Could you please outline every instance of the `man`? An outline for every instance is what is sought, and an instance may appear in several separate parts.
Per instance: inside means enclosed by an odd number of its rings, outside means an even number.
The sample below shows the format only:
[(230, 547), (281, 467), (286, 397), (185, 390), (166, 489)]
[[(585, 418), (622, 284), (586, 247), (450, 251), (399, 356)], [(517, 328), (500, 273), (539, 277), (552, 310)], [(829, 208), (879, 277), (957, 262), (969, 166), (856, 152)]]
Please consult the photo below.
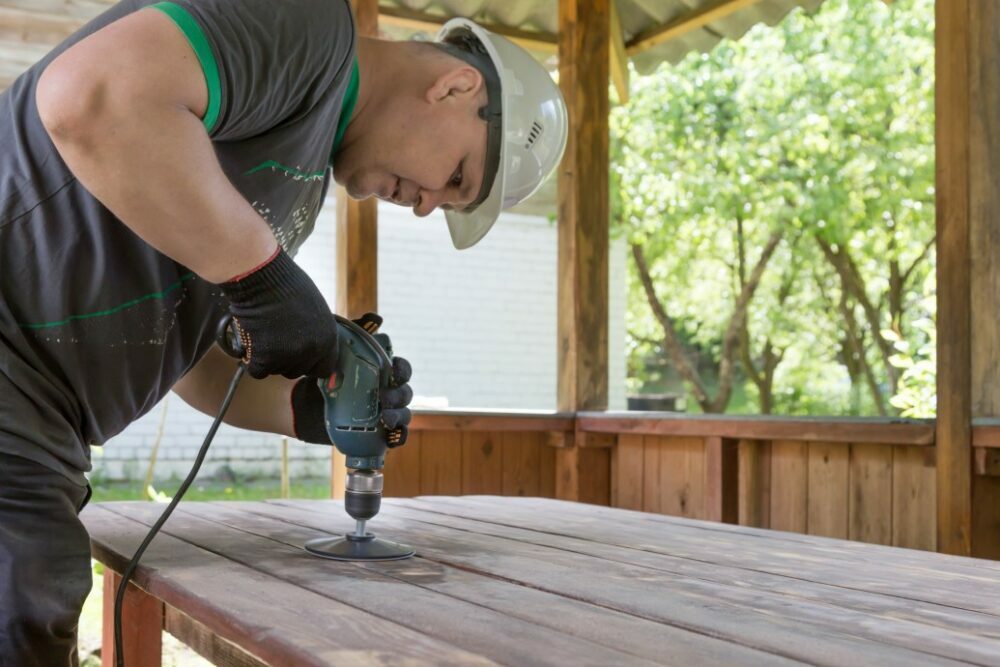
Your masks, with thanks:
[[(125, 0), (91, 22), (16, 81), (0, 102), (0, 666), (57, 665), (74, 662), (77, 617), (90, 586), (88, 538), (77, 516), (88, 495), (89, 446), (105, 442), (172, 390), (206, 413), (215, 414), (234, 365), (214, 344), (217, 327), (228, 311), (235, 316), (253, 381), (243, 383), (228, 413), (227, 423), (329, 444), (314, 378), (329, 375), (336, 367), (337, 326), (318, 289), (290, 258), (310, 232), (333, 176), (355, 198), (374, 196), (413, 208), (418, 216), (443, 207), (455, 247), (468, 248), (486, 235), (500, 211), (530, 195), (559, 162), (566, 138), (566, 114), (558, 90), (544, 70), (519, 48), (463, 19), (447, 23), (434, 43), (398, 43), (356, 38), (346, 0)], [(385, 422), (406, 427), (409, 368), (396, 361), (396, 388), (383, 397)]]

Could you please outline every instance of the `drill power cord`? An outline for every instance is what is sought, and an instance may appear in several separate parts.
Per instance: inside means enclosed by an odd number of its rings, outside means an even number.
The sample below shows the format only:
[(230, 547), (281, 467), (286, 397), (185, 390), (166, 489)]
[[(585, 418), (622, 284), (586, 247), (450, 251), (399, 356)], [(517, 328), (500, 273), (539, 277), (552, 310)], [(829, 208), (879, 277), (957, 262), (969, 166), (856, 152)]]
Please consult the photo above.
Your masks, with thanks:
[(190, 471), (165, 510), (151, 528), (131, 559), (123, 574), (116, 594), (114, 610), (114, 640), (115, 662), (117, 667), (124, 667), (123, 647), (121, 625), (122, 608), (126, 590), (140, 559), (147, 548), (180, 501), (197, 475), (213, 439), (229, 407), (239, 383), (246, 369), (245, 363), (240, 363), (230, 382), (229, 387), (218, 413), (206, 436)]

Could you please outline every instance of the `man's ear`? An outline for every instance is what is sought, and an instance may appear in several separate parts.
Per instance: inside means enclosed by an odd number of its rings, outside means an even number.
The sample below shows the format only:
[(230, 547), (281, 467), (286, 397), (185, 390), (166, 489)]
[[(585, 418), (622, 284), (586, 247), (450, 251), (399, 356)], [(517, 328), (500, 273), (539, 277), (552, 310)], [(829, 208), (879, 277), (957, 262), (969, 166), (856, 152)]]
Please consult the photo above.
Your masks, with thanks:
[(476, 68), (469, 65), (463, 65), (448, 70), (438, 76), (426, 93), (427, 101), (432, 103), (442, 101), (450, 97), (460, 98), (478, 95), (484, 84), (483, 76)]

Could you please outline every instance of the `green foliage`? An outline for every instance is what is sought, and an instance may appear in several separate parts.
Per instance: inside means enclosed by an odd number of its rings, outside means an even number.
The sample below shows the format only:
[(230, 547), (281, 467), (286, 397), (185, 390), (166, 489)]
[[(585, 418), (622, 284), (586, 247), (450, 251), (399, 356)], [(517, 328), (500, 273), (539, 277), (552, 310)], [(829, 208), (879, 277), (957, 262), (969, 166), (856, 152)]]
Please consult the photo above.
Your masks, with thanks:
[(903, 370), (897, 394), (891, 398), (892, 405), (900, 410), (900, 414), (905, 417), (926, 418), (936, 416), (936, 375), (937, 359), (936, 314), (936, 301), (932, 274), (925, 280), (923, 297), (919, 303), (919, 308), (925, 315), (912, 321), (914, 330), (910, 340), (905, 340), (893, 331), (889, 336), (893, 341), (896, 352), (890, 361), (895, 366)]
[[(742, 318), (736, 315), (741, 341), (736, 373), (763, 410), (793, 414), (875, 414), (897, 408), (915, 414), (933, 410), (926, 396), (927, 377), (911, 367), (897, 369), (890, 360), (901, 341), (926, 351), (926, 312), (920, 287), (934, 271), (930, 245), (934, 235), (933, 0), (900, 0), (889, 5), (868, 0), (827, 0), (813, 16), (796, 10), (777, 27), (757, 26), (738, 42), (724, 41), (709, 54), (692, 54), (676, 66), (662, 65), (653, 75), (633, 78), (632, 99), (612, 112), (612, 206), (614, 231), (642, 248), (660, 304), (672, 320), (687, 356), (712, 385), (712, 374), (722, 372), (723, 341), (739, 296), (772, 233), (783, 235)], [(666, 357), (663, 327), (644, 291), (636, 264), (631, 264), (627, 323), (633, 386), (651, 379), (644, 371), (649, 356)]]

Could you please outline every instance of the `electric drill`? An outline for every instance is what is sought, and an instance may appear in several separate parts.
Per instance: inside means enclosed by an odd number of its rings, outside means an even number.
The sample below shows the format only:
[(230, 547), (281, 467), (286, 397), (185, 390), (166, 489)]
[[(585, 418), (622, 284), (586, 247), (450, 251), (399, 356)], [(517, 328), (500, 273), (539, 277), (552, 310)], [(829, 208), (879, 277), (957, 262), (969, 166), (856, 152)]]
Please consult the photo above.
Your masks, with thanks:
[(346, 456), (347, 473), (344, 502), (347, 513), (357, 521), (355, 531), (338, 538), (322, 538), (308, 541), (304, 547), (314, 555), (337, 560), (395, 560), (413, 556), (412, 547), (377, 538), (366, 530), (366, 523), (379, 512), (383, 487), (382, 469), (388, 444), (398, 441), (402, 434), (401, 429), (387, 430), (381, 418), (381, 394), (392, 382), (392, 352), (388, 337), (375, 334), (382, 321), (378, 315), (368, 313), (356, 322), (335, 315), (340, 326), (337, 371), (328, 378), (316, 381), (325, 398), (324, 411), (327, 431), (336, 448)]

